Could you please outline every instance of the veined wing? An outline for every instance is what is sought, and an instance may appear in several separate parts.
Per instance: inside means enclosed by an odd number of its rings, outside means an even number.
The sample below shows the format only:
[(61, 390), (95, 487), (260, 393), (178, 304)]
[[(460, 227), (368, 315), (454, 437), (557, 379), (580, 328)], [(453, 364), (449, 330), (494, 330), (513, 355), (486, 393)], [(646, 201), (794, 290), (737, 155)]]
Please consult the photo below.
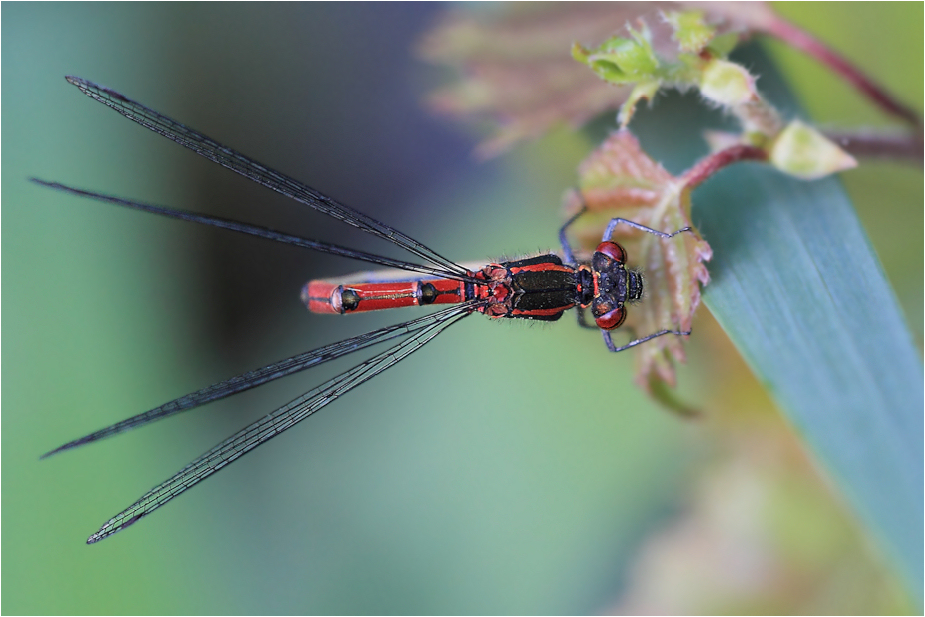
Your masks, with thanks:
[(465, 269), (399, 231), (343, 204), (292, 178), (274, 170), (232, 149), (222, 145), (205, 135), (155, 111), (112, 90), (75, 76), (66, 76), (67, 81), (80, 89), (83, 93), (115, 110), (131, 120), (223, 166), (264, 186), (339, 220), (396, 244), (423, 259), (448, 271), (466, 275)]
[(346, 393), (396, 364), (431, 340), (450, 325), (467, 316), (477, 307), (478, 302), (470, 301), (443, 312), (440, 319), (392, 347), (322, 384), (238, 432), (192, 462), (179, 472), (147, 493), (125, 510), (108, 521), (87, 540), (88, 545), (97, 542), (129, 526), (194, 486), (223, 467), (288, 429)]
[(290, 245), (408, 271), (451, 279), (467, 281), (477, 281), (470, 276), (447, 270), (441, 267), (425, 266), (383, 256), (363, 252), (333, 244), (304, 238), (249, 224), (213, 216), (199, 214), (183, 210), (149, 204), (76, 188), (59, 183), (32, 178), (32, 181), (40, 185), (74, 195), (167, 217), (233, 231), (267, 239)]
[(41, 458), (106, 438), (244, 391), (344, 356), (368, 347), (406, 335), (411, 335), (437, 326), (456, 317), (462, 312), (471, 311), (471, 307), (456, 305), (442, 311), (396, 325), (389, 326), (318, 348), (245, 373), (196, 391), (67, 443), (45, 454)]

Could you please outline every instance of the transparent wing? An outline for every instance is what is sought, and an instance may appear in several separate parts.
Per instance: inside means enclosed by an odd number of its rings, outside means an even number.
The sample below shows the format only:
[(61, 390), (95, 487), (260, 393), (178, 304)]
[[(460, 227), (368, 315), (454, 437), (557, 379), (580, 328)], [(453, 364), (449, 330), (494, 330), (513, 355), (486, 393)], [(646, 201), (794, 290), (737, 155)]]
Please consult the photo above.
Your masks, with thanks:
[(457, 306), (410, 321), (376, 330), (306, 352), (206, 387), (67, 443), (43, 455), (42, 458), (115, 435), (264, 384), (338, 358), (370, 346), (427, 329), (458, 316), (460, 312), (472, 309)]
[(208, 137), (112, 90), (77, 77), (67, 75), (66, 80), (80, 89), (83, 93), (147, 128), (223, 166), (264, 186), (339, 220), (396, 244), (423, 259), (448, 271), (463, 275), (467, 274), (463, 267), (445, 258), (426, 246), (393, 228), (332, 199), (300, 182), (270, 168), (232, 149), (220, 144)]
[(396, 364), (431, 340), (450, 325), (467, 316), (475, 309), (476, 303), (470, 302), (453, 307), (453, 311), (444, 312), (443, 317), (394, 346), (322, 384), (238, 432), (195, 460), (175, 475), (150, 491), (125, 510), (108, 521), (87, 540), (88, 545), (97, 542), (129, 526), (194, 486), (223, 467), (288, 429), (346, 393)]
[(125, 199), (92, 191), (85, 190), (54, 182), (31, 178), (36, 184), (74, 195), (162, 216), (224, 229), (267, 239), (285, 244), (413, 272), (457, 280), (476, 281), (470, 276), (462, 275), (440, 268), (416, 264), (388, 257), (367, 253), (333, 244), (300, 237), (249, 224), (227, 219)]

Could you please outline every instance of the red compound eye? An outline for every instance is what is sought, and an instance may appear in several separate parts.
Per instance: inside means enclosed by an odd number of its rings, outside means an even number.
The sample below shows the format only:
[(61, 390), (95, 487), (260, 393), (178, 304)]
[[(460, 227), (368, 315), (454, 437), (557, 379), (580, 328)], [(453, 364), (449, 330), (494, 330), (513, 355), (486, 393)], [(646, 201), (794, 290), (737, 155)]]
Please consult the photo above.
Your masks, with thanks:
[(596, 252), (601, 253), (609, 257), (615, 261), (622, 264), (625, 263), (627, 258), (625, 249), (620, 245), (614, 242), (607, 241), (600, 243), (596, 249)]
[(625, 321), (626, 315), (626, 311), (625, 307), (620, 307), (620, 308), (612, 310), (600, 316), (595, 318), (595, 322), (598, 327), (603, 330), (612, 330), (618, 328)]

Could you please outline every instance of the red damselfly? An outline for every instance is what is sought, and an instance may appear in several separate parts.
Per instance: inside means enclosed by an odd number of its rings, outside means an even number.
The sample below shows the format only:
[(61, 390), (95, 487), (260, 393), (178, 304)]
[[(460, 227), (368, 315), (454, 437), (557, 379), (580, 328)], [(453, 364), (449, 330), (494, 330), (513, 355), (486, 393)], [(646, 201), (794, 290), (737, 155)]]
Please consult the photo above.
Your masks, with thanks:
[[(622, 246), (610, 240), (617, 226), (622, 224), (666, 239), (691, 228), (665, 233), (625, 219), (612, 219), (588, 265), (578, 263), (566, 236), (567, 229), (583, 212), (576, 213), (559, 231), (564, 260), (552, 253), (525, 259), (492, 263), (475, 270), (459, 265), (395, 229), (338, 202), (112, 90), (75, 77), (66, 78), (82, 92), (145, 127), (276, 192), (405, 249), (428, 266), (380, 256), (230, 220), (128, 200), (36, 179), (36, 183), (72, 194), (172, 218), (208, 225), (422, 275), (414, 279), (397, 278), (393, 272), (360, 280), (318, 280), (307, 283), (301, 294), (310, 311), (328, 313), (348, 313), (416, 305), (442, 304), (450, 306), (432, 314), (326, 345), (193, 392), (56, 448), (43, 456), (71, 449), (255, 387), (377, 344), (404, 337), (400, 342), (309, 391), (223, 441), (104, 524), (87, 542), (91, 544), (122, 530), (233, 461), (410, 355), (451, 325), (477, 311), (490, 317), (556, 321), (570, 308), (576, 308), (581, 325), (600, 329), (609, 351), (618, 352), (666, 334), (689, 335), (690, 331), (662, 330), (617, 347), (610, 334), (626, 320), (626, 305), (643, 298), (642, 273), (626, 268), (627, 256)], [(587, 322), (585, 309), (591, 310), (595, 323)]]

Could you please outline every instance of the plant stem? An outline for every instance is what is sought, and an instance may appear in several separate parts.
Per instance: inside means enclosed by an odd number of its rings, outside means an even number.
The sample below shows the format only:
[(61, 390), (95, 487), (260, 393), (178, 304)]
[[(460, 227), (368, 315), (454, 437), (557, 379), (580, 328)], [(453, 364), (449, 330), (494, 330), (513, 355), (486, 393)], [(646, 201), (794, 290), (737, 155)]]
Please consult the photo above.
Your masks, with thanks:
[(823, 131), (826, 136), (844, 150), (850, 154), (857, 157), (897, 159), (921, 163), (923, 159), (923, 140), (922, 133), (901, 133), (866, 130), (861, 129), (853, 131)]
[(765, 25), (767, 33), (804, 52), (826, 65), (850, 83), (859, 91), (888, 113), (901, 118), (916, 128), (921, 129), (922, 123), (918, 113), (897, 100), (882, 87), (863, 74), (861, 70), (835, 51), (827, 46), (807, 32), (778, 16)]
[(769, 155), (765, 149), (753, 146), (743, 145), (735, 145), (704, 157), (682, 175), (682, 179), (687, 188), (693, 189), (721, 169), (733, 163), (748, 160), (766, 161)]

